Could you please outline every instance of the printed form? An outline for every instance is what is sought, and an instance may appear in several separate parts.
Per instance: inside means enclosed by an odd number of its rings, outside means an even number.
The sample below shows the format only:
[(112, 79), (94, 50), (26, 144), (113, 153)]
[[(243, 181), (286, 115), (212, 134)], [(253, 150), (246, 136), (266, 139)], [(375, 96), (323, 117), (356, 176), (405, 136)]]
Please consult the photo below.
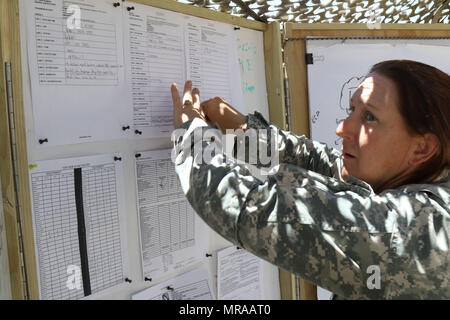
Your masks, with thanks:
[(132, 300), (215, 300), (213, 292), (212, 292), (207, 270), (203, 269), (194, 269), (194, 270), (178, 276), (174, 278), (151, 287), (133, 295), (132, 296)]
[[(127, 136), (121, 127), (130, 125), (131, 115), (128, 104), (123, 63), (123, 49), (122, 10), (111, 5), (111, 1), (103, 0), (95, 1), (34, 0), (25, 2), (27, 17), (27, 44), (36, 140), (47, 139), (47, 145), (59, 145), (122, 138)], [(71, 8), (79, 8), (79, 15), (74, 14)], [(79, 25), (74, 20), (78, 15)]]
[(217, 293), (218, 300), (258, 300), (263, 299), (263, 281), (262, 260), (254, 255), (245, 250), (232, 246), (217, 252), (217, 264), (218, 270), (217, 274), (218, 294)]
[[(173, 124), (173, 108), (170, 90), (171, 83), (177, 83), (181, 94), (186, 79), (191, 79), (200, 90), (202, 101), (217, 96), (222, 97), (240, 111), (244, 111), (239, 65), (235, 41), (236, 35), (232, 25), (186, 15), (135, 3), (131, 3), (136, 9), (128, 11), (122, 6), (113, 7), (110, 0), (87, 1), (51, 0), (45, 1), (26, 1), (28, 62), (30, 76), (36, 144), (46, 140), (45, 146), (59, 145), (126, 138), (149, 138), (170, 136)], [(74, 7), (79, 9), (80, 24), (71, 24), (77, 16), (71, 11)]]
[[(32, 198), (32, 209), (40, 298), (45, 300), (78, 299), (95, 294), (124, 283), (128, 272), (124, 210), (122, 166), (120, 162), (114, 160), (114, 154), (88, 157), (41, 161), (30, 165), (30, 183)], [(71, 276), (73, 271), (76, 278), (71, 282)]]
[(127, 84), (132, 96), (133, 124), (139, 135), (146, 138), (170, 136), (173, 129), (173, 107), (170, 89), (171, 83), (183, 84), (185, 80), (185, 53), (183, 39), (183, 21), (178, 14), (170, 11), (157, 9), (144, 5), (132, 3), (136, 10), (124, 11), (125, 27), (125, 56), (127, 64)]
[(209, 247), (209, 233), (207, 225), (197, 216), (184, 195), (173, 164), (171, 158), (171, 149), (167, 150), (158, 150), (139, 153), (136, 159), (137, 196), (143, 276), (154, 279), (187, 267), (204, 259)]
[(182, 96), (184, 84), (187, 79), (193, 80), (193, 86), (199, 88), (201, 101), (217, 96), (222, 97), (239, 110), (243, 111), (243, 97), (240, 82), (240, 73), (233, 26), (225, 24), (139, 4), (133, 3), (135, 10), (124, 12), (125, 48), (125, 58), (127, 66), (127, 84), (132, 95), (133, 115), (133, 124), (137, 135), (144, 138), (169, 136), (173, 129), (173, 106), (170, 90), (171, 83), (177, 83)]
[(190, 16), (185, 16), (185, 28), (187, 79), (193, 80), (193, 87), (199, 88), (201, 101), (204, 101), (219, 96), (228, 102), (239, 111), (243, 112), (244, 108), (243, 103), (243, 97), (241, 87), (240, 70), (236, 47), (236, 37), (233, 26), (222, 23)]

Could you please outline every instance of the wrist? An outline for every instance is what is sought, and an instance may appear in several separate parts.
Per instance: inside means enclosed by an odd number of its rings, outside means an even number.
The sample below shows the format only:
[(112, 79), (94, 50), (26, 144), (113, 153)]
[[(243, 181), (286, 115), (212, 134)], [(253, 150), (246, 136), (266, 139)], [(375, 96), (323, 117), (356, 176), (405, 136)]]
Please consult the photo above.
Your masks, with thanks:
[(243, 118), (239, 127), (241, 129), (244, 131), (248, 130), (247, 129), (247, 122), (248, 118), (247, 116), (243, 116)]

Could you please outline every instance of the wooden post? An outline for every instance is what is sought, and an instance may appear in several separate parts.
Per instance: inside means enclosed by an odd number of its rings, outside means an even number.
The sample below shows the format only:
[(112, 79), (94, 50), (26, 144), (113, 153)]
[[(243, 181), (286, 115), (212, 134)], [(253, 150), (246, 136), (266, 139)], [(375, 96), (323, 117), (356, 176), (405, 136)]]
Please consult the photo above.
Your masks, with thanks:
[(268, 100), (270, 121), (277, 125), (282, 129), (287, 129), (286, 118), (286, 112), (284, 86), (284, 79), (282, 55), (281, 44), (281, 39), (280, 24), (277, 22), (271, 22), (268, 26), (267, 30), (264, 33), (264, 47), (265, 63), (266, 71), (265, 69)]
[[(31, 211), (30, 193), (29, 189), (26, 138), (23, 108), (21, 56), (19, 19), (19, 7), (18, 0), (0, 1), (0, 18), (1, 60), (0, 73), (1, 77), (0, 84), (1, 89), (0, 110), (0, 136), (2, 147), (0, 151), (0, 167), (1, 181), (4, 192), (4, 199), (5, 223), (7, 230), (8, 253), (11, 281), (12, 299), (37, 298), (37, 281)], [(8, 103), (8, 97), (6, 92), (5, 73), (5, 62), (10, 62), (11, 71), (12, 105)], [(13, 108), (13, 117), (9, 112), (8, 107)], [(14, 136), (10, 135), (11, 126), (14, 130)]]

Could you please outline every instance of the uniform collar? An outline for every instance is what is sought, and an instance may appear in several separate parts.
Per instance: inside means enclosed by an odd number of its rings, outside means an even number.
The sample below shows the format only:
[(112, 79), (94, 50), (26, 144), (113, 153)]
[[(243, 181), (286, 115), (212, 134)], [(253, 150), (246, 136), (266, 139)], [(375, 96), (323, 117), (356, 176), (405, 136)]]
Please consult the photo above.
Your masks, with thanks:
[(443, 181), (448, 179), (450, 174), (450, 170), (447, 168), (445, 168), (438, 177), (436, 177), (433, 181), (433, 183)]

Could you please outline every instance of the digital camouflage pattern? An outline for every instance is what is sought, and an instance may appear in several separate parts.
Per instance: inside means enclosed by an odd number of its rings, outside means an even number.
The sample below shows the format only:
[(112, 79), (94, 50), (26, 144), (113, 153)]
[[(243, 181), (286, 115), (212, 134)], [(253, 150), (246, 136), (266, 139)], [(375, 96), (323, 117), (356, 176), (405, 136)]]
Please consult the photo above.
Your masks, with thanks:
[[(198, 214), (209, 226), (228, 240), (265, 260), (293, 273), (346, 299), (450, 299), (450, 260), (449, 249), (450, 227), (450, 177), (448, 169), (432, 184), (407, 185), (375, 194), (370, 185), (351, 176), (346, 182), (341, 176), (341, 152), (316, 142), (280, 129), (264, 120), (258, 112), (248, 117), (248, 128), (276, 130), (280, 163), (277, 172), (269, 176), (264, 182), (251, 175), (247, 167), (222, 153), (216, 153), (209, 164), (198, 164), (202, 152), (193, 153), (195, 145), (206, 147), (214, 144), (221, 148), (222, 134), (216, 129), (215, 139), (202, 140), (201, 135), (193, 135), (195, 129), (212, 129), (202, 120), (197, 118), (182, 125), (187, 131), (180, 139), (174, 139), (175, 168), (187, 199)], [(369, 289), (368, 283), (373, 273), (367, 271), (370, 266), (377, 266), (380, 271), (380, 287)]]

